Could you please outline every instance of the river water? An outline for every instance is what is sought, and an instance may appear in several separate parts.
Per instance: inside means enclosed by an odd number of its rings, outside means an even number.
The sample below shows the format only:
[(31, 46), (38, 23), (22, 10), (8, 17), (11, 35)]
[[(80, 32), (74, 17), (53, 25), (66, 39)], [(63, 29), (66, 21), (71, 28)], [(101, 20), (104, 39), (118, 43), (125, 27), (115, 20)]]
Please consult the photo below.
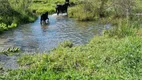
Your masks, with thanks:
[(110, 25), (109, 24), (103, 25), (99, 24), (96, 22), (81, 22), (74, 20), (76, 19), (69, 18), (63, 14), (59, 16), (58, 16), (55, 14), (51, 15), (49, 15), (50, 23), (47, 25), (40, 25), (39, 20), (40, 22), (40, 16), (35, 22), (22, 25), (21, 24), (18, 28), (7, 31), (0, 35), (0, 50), (2, 50), (11, 47), (17, 47), (21, 48), (22, 52), (39, 52), (48, 51), (58, 46), (58, 43), (62, 42), (66, 40), (69, 40), (73, 42), (73, 44), (78, 45), (84, 44), (88, 42), (90, 39), (96, 35), (101, 35), (103, 30), (108, 29)]

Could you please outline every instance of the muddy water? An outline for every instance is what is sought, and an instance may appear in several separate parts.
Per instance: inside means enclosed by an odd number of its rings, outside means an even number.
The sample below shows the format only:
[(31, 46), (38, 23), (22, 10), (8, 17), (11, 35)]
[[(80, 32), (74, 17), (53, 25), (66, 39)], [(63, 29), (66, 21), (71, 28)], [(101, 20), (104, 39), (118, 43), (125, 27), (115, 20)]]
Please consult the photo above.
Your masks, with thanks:
[(56, 47), (57, 47), (58, 43), (63, 41), (68, 40), (72, 41), (75, 45), (85, 44), (86, 43), (95, 35), (101, 35), (102, 31), (105, 29), (109, 28), (110, 25), (101, 25), (97, 23), (93, 22), (79, 22), (64, 15), (56, 16), (58, 15), (54, 14), (49, 16), (50, 22), (49, 24), (43, 26), (39, 24), (40, 18), (39, 18), (33, 23), (32, 23), (21, 25), (17, 28), (10, 31), (8, 31), (0, 35), (0, 48), (1, 50), (9, 47), (19, 47), (24, 52), (39, 52), (48, 51)]

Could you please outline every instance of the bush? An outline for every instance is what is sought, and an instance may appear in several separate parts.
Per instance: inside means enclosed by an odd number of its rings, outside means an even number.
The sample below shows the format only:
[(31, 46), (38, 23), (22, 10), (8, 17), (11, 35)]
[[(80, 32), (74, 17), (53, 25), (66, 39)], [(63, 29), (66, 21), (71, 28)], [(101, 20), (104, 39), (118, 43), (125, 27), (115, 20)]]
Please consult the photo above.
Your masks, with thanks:
[[(1, 27), (0, 31), (2, 32), (2, 31), (10, 29), (8, 28), (13, 28), (17, 26), (17, 24), (19, 24), (29, 22), (34, 21), (36, 17), (32, 14), (31, 13), (30, 11), (29, 13), (28, 7), (30, 3), (30, 0), (21, 0), (17, 2), (18, 1), (12, 0), (0, 0), (0, 8), (1, 6), (0, 11), (0, 22), (1, 26), (0, 27)], [(3, 25), (4, 24), (6, 25)]]
[(12, 25), (6, 25), (5, 23), (1, 23), (0, 26), (0, 32), (6, 31), (6, 30), (17, 27), (17, 24), (15, 23), (10, 24)]
[(110, 37), (115, 37), (120, 38), (128, 36), (136, 36), (137, 29), (141, 26), (137, 24), (140, 24), (138, 23), (133, 23), (135, 22), (131, 23), (133, 22), (130, 23), (126, 20), (120, 20), (118, 25), (116, 25), (110, 30), (104, 31), (104, 34), (108, 35)]
[(139, 5), (140, 0), (83, 0), (77, 3), (81, 3), (79, 4), (78, 4), (72, 8), (70, 10), (70, 17), (75, 17), (79, 20), (90, 20), (88, 19), (92, 20), (100, 18), (110, 17), (115, 18), (125, 18), (130, 17), (134, 14), (136, 14), (136, 11), (141, 12), (142, 9), (140, 9), (140, 5)]
[(64, 42), (59, 44), (59, 47), (67, 48), (68, 46), (69, 48), (73, 47), (73, 43), (69, 41), (64, 41)]
[(96, 37), (90, 41), (90, 43), (85, 45), (68, 48), (59, 47), (55, 50), (50, 52), (52, 54), (40, 54), (26, 55), (24, 56), (20, 59), (18, 61), (23, 68), (24, 66), (24, 69), (12, 70), (6, 75), (2, 77), (7, 80), (12, 79), (29, 79), (33, 80), (38, 79), (36, 80), (47, 79), (51, 80), (56, 79), (66, 79), (64, 80), (71, 79), (77, 79), (86, 80), (97, 79), (112, 80), (110, 79), (119, 80), (121, 79), (126, 80), (137, 80), (141, 79), (141, 68), (142, 64), (141, 62), (142, 58), (141, 51), (142, 46), (142, 42), (141, 38), (137, 37), (129, 37), (131, 36), (120, 39), (101, 37)]

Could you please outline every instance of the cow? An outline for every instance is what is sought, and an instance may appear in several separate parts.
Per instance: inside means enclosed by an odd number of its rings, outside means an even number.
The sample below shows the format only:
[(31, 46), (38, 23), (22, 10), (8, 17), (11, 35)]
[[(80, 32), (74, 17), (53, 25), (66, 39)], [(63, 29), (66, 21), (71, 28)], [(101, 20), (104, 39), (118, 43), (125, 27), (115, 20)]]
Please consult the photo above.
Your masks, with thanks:
[(69, 3), (69, 0), (66, 0), (64, 1)]
[[(48, 13), (47, 11), (45, 14), (44, 12), (41, 16), (40, 21), (41, 25), (44, 21), (44, 23), (48, 23), (49, 22)], [(48, 21), (47, 22), (47, 20), (48, 20)]]
[(65, 2), (64, 4), (60, 4), (56, 5), (56, 12), (58, 16), (59, 14), (60, 13), (67, 13), (68, 15), (68, 10), (69, 2)]

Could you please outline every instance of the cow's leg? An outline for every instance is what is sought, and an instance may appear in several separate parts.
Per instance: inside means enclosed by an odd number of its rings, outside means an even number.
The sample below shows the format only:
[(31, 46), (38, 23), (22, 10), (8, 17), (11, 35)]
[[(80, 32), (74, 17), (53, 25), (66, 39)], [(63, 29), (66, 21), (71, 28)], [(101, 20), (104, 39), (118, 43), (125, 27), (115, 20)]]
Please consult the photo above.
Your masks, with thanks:
[(66, 12), (68, 16), (68, 11), (69, 10), (65, 9), (65, 14)]
[(45, 25), (46, 24), (46, 20), (42, 20), (42, 23), (40, 24)]
[(57, 15), (59, 15), (59, 9), (57, 7), (56, 10)]
[(60, 12), (60, 11), (58, 8), (57, 13), (58, 16)]
[(40, 19), (40, 24), (42, 24), (42, 19)]

